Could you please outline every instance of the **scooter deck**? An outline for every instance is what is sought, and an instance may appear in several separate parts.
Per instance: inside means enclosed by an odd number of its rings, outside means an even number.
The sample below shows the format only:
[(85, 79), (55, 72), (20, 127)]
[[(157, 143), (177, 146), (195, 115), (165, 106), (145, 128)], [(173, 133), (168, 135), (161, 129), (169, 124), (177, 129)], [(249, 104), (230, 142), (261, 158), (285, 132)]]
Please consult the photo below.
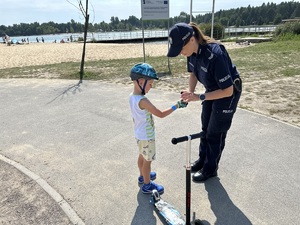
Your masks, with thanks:
[(155, 190), (154, 190), (151, 197), (150, 201), (156, 208), (169, 225), (185, 225), (186, 223), (182, 216), (181, 215), (178, 210), (175, 209), (175, 207), (161, 199), (158, 192)]

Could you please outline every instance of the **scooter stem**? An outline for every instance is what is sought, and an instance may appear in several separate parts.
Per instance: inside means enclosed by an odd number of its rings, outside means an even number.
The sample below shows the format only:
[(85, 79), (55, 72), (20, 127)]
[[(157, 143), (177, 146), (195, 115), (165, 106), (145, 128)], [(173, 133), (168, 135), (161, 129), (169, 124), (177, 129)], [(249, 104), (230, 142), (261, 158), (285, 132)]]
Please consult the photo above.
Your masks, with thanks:
[(191, 136), (187, 136), (188, 140), (187, 142), (186, 153), (186, 225), (190, 225), (191, 203), (191, 142), (192, 138)]
[(191, 136), (187, 136), (188, 140), (187, 142), (186, 153), (186, 169), (190, 169), (191, 167), (191, 142), (192, 138)]

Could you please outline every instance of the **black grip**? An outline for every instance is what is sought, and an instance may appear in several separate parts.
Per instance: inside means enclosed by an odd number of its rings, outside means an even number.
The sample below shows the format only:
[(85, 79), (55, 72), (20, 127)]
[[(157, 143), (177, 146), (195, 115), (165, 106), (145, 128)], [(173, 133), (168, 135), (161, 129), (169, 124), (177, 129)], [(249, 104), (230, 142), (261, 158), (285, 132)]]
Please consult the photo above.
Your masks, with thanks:
[[(174, 138), (173, 137), (171, 141), (175, 146), (175, 144), (186, 141), (188, 140), (188, 136), (182, 136), (182, 137)], [(202, 131), (199, 133), (198, 133), (190, 135), (189, 136), (191, 136), (191, 140), (194, 139), (200, 138), (204, 138), (205, 137), (205, 133)]]

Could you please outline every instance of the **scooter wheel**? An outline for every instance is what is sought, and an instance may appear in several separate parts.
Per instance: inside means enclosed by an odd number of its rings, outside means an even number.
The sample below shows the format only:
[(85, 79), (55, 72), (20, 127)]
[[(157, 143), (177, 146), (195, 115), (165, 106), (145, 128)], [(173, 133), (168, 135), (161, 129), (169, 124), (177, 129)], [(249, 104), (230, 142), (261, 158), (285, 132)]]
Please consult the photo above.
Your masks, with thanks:
[(160, 199), (160, 195), (157, 190), (153, 190), (152, 193), (152, 195), (154, 202), (158, 202)]
[(202, 220), (196, 219), (193, 224), (196, 225), (202, 225), (204, 224), (200, 221)]

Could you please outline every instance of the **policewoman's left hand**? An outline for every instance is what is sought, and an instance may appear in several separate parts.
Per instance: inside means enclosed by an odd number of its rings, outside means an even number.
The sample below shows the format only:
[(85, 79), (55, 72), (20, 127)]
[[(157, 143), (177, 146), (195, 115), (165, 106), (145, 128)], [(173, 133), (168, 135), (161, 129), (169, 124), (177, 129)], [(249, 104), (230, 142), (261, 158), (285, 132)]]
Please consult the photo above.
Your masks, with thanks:
[(181, 98), (184, 102), (197, 101), (199, 100), (199, 96), (197, 94), (187, 91), (181, 91)]

